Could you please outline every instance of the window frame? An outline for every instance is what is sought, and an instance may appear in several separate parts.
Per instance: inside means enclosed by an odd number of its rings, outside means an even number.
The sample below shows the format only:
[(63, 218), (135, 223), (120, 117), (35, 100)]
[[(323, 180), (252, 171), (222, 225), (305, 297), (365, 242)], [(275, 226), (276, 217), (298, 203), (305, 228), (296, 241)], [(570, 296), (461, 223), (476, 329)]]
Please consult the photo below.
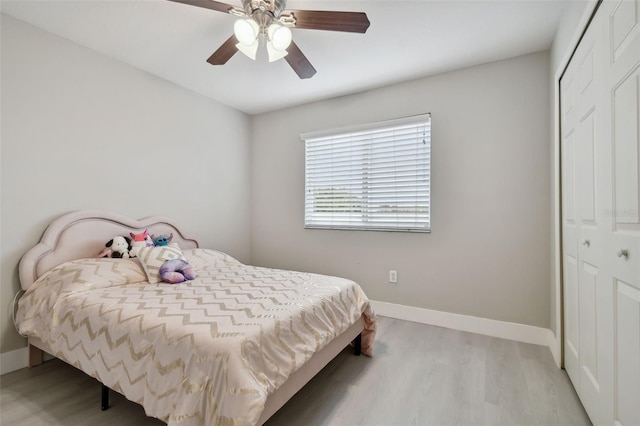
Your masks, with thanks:
[[(393, 232), (431, 233), (431, 152), (432, 116), (430, 112), (412, 116), (327, 130), (303, 133), (299, 136), (305, 144), (304, 177), (304, 229), (349, 230)], [(422, 141), (426, 145), (426, 153), (422, 153), (419, 148), (415, 148), (415, 172), (424, 172), (424, 178), (416, 178), (415, 202), (418, 203), (418, 198), (425, 198), (424, 206), (417, 204), (412, 208), (416, 209), (414, 225), (401, 226), (396, 217), (396, 224), (390, 225), (391, 221), (385, 225), (380, 225), (366, 220), (367, 208), (371, 208), (371, 203), (367, 202), (360, 204), (363, 210), (360, 215), (364, 220), (349, 225), (330, 223), (313, 223), (313, 218), (309, 218), (311, 191), (317, 191), (317, 184), (310, 190), (309, 183), (309, 142), (316, 142), (320, 139), (330, 138), (343, 139), (364, 132), (374, 133), (382, 129), (399, 128), (403, 126), (416, 125), (416, 130), (421, 123), (424, 127), (427, 138)], [(426, 218), (422, 220), (417, 219), (421, 214), (416, 211), (420, 208), (424, 208)], [(366, 191), (362, 191), (361, 196), (366, 197)], [(416, 189), (420, 186), (427, 188), (420, 190)], [(382, 214), (378, 213), (377, 217), (386, 217)], [(369, 146), (374, 146), (372, 141)], [(351, 157), (350, 161), (357, 157)], [(396, 209), (398, 202), (396, 198)], [(367, 148), (374, 149), (379, 147)]]

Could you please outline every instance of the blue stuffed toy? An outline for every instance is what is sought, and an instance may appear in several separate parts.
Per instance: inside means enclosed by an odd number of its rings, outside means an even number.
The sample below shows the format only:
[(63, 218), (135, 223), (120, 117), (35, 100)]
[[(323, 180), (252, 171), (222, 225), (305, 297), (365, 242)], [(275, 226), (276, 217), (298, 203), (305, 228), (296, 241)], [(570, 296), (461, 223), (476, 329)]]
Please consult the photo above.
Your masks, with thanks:
[(168, 236), (164, 234), (158, 236), (152, 235), (151, 237), (155, 246), (167, 246), (171, 241), (173, 237), (173, 233), (172, 233)]

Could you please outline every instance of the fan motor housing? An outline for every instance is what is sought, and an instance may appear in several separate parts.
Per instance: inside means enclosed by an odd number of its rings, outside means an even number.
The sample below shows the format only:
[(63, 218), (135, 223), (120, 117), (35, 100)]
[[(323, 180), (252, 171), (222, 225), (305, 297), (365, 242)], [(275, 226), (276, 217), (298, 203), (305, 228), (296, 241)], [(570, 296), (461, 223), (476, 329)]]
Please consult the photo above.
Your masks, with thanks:
[(286, 0), (242, 0), (243, 7), (248, 16), (252, 16), (256, 13), (267, 13), (271, 14), (274, 18), (278, 18), (286, 6)]

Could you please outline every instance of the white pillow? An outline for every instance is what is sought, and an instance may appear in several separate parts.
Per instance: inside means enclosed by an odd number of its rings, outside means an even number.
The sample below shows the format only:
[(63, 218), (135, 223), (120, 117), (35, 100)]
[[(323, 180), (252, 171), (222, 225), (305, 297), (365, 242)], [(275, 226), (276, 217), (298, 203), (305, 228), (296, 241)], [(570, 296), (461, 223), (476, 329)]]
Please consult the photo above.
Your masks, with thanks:
[(186, 260), (177, 243), (173, 243), (166, 246), (146, 247), (134, 247), (135, 252), (141, 264), (145, 271), (150, 283), (157, 283), (161, 281), (159, 270), (163, 263), (168, 260), (179, 259)]

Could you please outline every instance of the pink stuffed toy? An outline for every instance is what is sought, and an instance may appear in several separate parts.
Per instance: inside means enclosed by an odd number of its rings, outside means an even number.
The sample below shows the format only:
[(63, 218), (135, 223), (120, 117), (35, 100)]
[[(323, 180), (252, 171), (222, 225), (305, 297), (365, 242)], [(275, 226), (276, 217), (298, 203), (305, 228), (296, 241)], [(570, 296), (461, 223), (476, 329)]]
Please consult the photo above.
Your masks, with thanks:
[(154, 245), (153, 241), (151, 237), (148, 232), (148, 229), (145, 229), (145, 231), (141, 233), (135, 234), (131, 232), (130, 235), (132, 240), (130, 245), (133, 247), (153, 247)]

